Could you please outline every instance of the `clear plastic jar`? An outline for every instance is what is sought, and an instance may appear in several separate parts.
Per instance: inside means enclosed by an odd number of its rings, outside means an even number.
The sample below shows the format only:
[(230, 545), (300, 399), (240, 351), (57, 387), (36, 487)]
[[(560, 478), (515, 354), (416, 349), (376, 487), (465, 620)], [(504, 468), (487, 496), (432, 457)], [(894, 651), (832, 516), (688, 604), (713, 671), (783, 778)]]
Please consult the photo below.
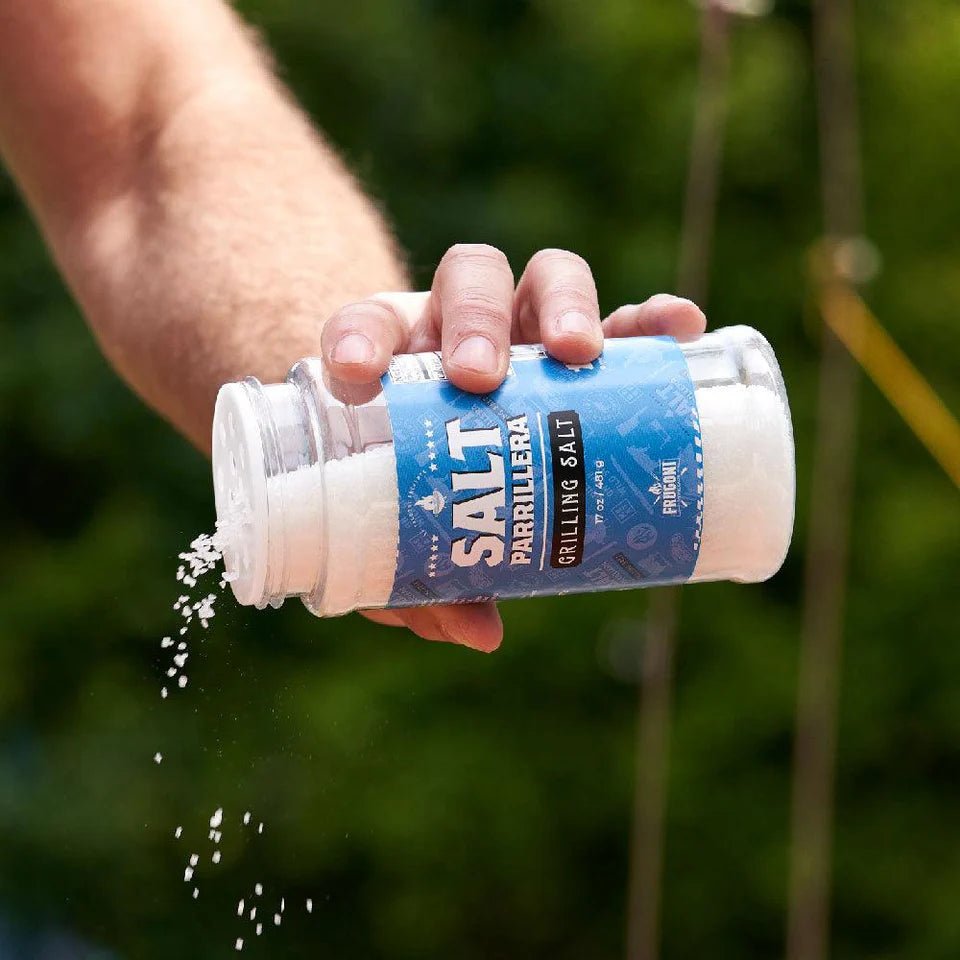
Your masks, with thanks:
[[(223, 386), (218, 397), (213, 425), (213, 467), (218, 528), (228, 577), (237, 600), (244, 605), (279, 605), (287, 596), (300, 596), (311, 612), (324, 617), (390, 603), (400, 531), (397, 468), (388, 406), (380, 383), (363, 389), (331, 383), (319, 359), (309, 358), (296, 363), (284, 383), (264, 385), (252, 378)], [(777, 571), (783, 562), (792, 535), (795, 485), (793, 436), (785, 388), (774, 353), (762, 335), (747, 326), (721, 329), (680, 345), (695, 392), (702, 443), (703, 491), (701, 543), (690, 582), (713, 580), (762, 581)], [(420, 361), (439, 366), (439, 356), (428, 354)]]

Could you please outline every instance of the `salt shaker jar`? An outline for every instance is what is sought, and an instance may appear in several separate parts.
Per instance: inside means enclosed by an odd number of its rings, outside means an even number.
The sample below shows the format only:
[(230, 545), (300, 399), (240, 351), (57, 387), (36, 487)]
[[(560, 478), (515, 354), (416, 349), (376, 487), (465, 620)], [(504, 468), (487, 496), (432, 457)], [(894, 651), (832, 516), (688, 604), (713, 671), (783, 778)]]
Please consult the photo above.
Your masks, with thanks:
[(314, 614), (327, 617), (358, 609), (590, 591), (712, 580), (762, 581), (779, 570), (791, 539), (794, 512), (795, 474), (792, 428), (784, 383), (773, 351), (760, 332), (736, 325), (681, 343), (665, 337), (608, 340), (597, 362), (566, 366), (535, 345), (512, 347), (509, 373), (500, 389), (484, 396), (461, 392), (446, 381), (438, 353), (396, 356), (380, 382), (364, 389), (332, 383), (318, 358), (296, 363), (284, 383), (264, 385), (252, 378), (223, 386), (218, 396), (213, 424), (213, 471), (219, 538), (231, 587), (240, 604), (277, 607), (287, 596), (299, 596)]

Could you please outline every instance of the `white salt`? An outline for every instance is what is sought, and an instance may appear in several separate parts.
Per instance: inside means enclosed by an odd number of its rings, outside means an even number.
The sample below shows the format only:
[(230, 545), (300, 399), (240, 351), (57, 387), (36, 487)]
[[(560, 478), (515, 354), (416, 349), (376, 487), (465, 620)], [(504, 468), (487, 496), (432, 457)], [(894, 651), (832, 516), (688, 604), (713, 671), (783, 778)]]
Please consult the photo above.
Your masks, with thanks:
[(243, 814), (243, 823), (246, 825), (250, 823), (251, 813), (248, 811)]
[(252, 907), (249, 913), (249, 917), (250, 921), (255, 920), (257, 911), (256, 907)]
[(240, 899), (237, 909), (237, 915), (238, 917), (242, 916), (244, 911), (245, 903), (244, 899)]
[(182, 836), (182, 826), (177, 826), (174, 833), (175, 838), (178, 839)]
[(192, 897), (193, 895), (193, 899), (197, 899), (199, 895), (199, 889), (196, 887), (194, 887)]
[(187, 866), (184, 871), (184, 876), (183, 878), (184, 882), (188, 882), (193, 879), (194, 871), (193, 867)]
[(211, 829), (216, 829), (221, 825), (223, 817), (223, 808), (217, 808), (210, 818), (209, 823)]
[(281, 923), (281, 916), (278, 912), (273, 915), (274, 925), (278, 927)]
[(214, 864), (219, 864), (221, 860), (221, 853), (219, 850), (215, 850), (212, 855), (211, 859)]
[(155, 752), (153, 759), (156, 764), (160, 764), (163, 758), (161, 752)]
[(161, 648), (167, 648), (173, 645), (173, 641), (171, 637), (168, 636), (161, 639)]
[(306, 903), (306, 909), (308, 913), (312, 913), (313, 909), (313, 902), (311, 898), (307, 898)]
[(166, 686), (165, 686), (161, 688), (161, 697), (165, 700), (168, 696), (168, 690)]
[(194, 853), (190, 855), (189, 862), (190, 866), (195, 867), (197, 866), (199, 859), (198, 854)]
[(238, 951), (242, 951), (244, 942), (243, 938), (237, 937), (235, 944), (235, 949)]
[(262, 932), (262, 923), (258, 923), (256, 927), (256, 936), (260, 936)]
[(258, 826), (258, 834), (262, 834), (264, 829), (264, 825), (261, 821)]
[(262, 884), (258, 882), (255, 884), (254, 891), (256, 896), (262, 896), (263, 889)]
[(188, 679), (185, 675), (181, 675), (178, 679), (178, 685), (181, 689), (186, 687), (188, 683)]

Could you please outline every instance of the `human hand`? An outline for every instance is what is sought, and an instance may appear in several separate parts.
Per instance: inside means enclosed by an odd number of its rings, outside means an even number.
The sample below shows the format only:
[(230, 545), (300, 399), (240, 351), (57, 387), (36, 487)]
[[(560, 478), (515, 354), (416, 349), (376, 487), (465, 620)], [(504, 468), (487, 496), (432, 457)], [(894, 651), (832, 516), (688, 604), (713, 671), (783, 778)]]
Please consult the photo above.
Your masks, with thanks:
[[(589, 265), (575, 253), (554, 249), (541, 250), (531, 258), (517, 284), (506, 257), (499, 249), (483, 244), (459, 244), (450, 248), (440, 262), (430, 292), (383, 294), (341, 308), (326, 322), (321, 336), (322, 356), (333, 378), (355, 384), (375, 382), (386, 371), (392, 354), (440, 350), (445, 373), (451, 383), (467, 392), (486, 393), (498, 388), (507, 373), (510, 343), (542, 343), (550, 355), (565, 363), (590, 363), (600, 355), (604, 337), (664, 335), (685, 339), (704, 333), (706, 317), (693, 302), (661, 293), (640, 304), (624, 305), (601, 321), (596, 288)], [(379, 623), (406, 627), (425, 639), (452, 642), (491, 653), (502, 641), (502, 623), (494, 602), (365, 611), (366, 616)]]

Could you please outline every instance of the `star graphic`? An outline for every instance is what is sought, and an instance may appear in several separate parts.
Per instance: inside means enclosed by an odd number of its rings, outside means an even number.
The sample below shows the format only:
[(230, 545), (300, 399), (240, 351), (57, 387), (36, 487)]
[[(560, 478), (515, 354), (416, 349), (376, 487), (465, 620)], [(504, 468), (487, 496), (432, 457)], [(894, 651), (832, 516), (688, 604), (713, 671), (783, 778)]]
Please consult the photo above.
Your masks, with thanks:
[(432, 539), (433, 543), (438, 543), (439, 539), (438, 535), (434, 534), (433, 536), (432, 534)]
[(434, 432), (432, 429), (428, 429), (427, 431), (426, 429), (426, 436), (430, 438), (434, 437)]
[(424, 420), (424, 423), (425, 427), (430, 428), (434, 425), (433, 424), (431, 420)]
[(436, 576), (437, 575), (433, 572), (430, 572), (429, 575), (430, 578), (435, 578)]
[(430, 460), (435, 460), (437, 454), (433, 451), (428, 451), (428, 456)]
[(431, 440), (428, 440), (427, 445), (428, 448), (433, 449), (435, 446), (435, 442)]
[(438, 469), (436, 463), (431, 463), (430, 465), (430, 469), (431, 471), (435, 471)]

